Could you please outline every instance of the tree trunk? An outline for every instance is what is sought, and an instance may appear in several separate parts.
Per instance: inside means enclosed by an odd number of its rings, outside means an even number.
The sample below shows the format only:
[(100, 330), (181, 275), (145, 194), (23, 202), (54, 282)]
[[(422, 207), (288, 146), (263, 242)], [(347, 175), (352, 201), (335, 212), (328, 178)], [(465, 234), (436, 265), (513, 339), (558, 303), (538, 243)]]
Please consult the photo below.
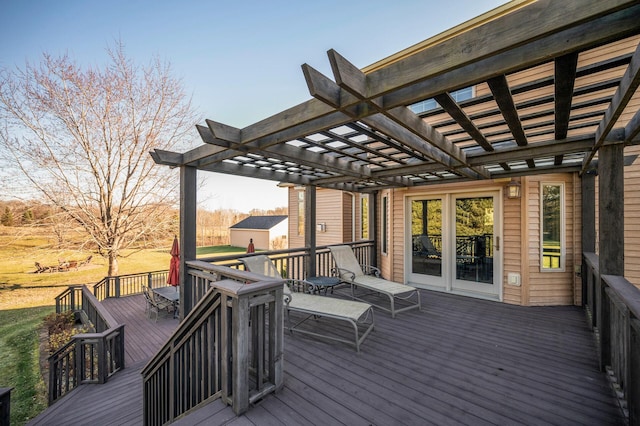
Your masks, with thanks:
[(117, 276), (119, 272), (118, 262), (117, 257), (117, 252), (113, 251), (111, 251), (108, 255), (108, 276)]

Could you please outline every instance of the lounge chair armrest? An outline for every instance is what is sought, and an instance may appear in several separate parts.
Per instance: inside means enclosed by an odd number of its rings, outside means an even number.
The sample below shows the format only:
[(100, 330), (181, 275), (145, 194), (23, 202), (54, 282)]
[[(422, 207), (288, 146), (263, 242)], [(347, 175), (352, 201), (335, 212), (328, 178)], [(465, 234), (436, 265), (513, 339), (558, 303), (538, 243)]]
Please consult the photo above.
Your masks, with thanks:
[(287, 279), (286, 282), (289, 288), (293, 292), (299, 292), (310, 293), (317, 292), (318, 289), (316, 285), (312, 283), (305, 280)]
[(344, 281), (351, 282), (353, 281), (355, 277), (355, 273), (349, 270), (341, 268), (335, 267), (337, 268), (333, 268), (332, 273), (337, 277)]
[(362, 264), (361, 267), (365, 275), (372, 275), (376, 277), (380, 277), (381, 273), (380, 269), (372, 266)]

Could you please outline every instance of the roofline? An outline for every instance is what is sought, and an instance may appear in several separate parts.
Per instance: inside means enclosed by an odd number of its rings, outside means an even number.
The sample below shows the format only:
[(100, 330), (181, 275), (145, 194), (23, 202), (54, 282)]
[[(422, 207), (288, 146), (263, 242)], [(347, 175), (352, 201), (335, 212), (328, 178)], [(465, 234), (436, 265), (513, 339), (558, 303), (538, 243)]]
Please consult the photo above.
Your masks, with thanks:
[(536, 2), (538, 0), (512, 0), (485, 13), (460, 24), (425, 40), (391, 55), (363, 68), (362, 71), (366, 74), (377, 70), (433, 46), (494, 20)]

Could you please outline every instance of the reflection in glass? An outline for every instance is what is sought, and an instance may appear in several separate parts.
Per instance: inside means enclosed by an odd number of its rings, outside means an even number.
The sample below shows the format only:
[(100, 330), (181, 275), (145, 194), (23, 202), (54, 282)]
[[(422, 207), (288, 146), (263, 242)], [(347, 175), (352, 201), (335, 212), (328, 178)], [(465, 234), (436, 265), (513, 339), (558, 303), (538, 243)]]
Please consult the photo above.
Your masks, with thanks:
[(442, 200), (438, 199), (431, 200), (414, 200), (411, 204), (411, 226), (413, 250), (412, 263), (412, 272), (414, 273), (437, 276), (442, 276)]
[(562, 238), (561, 234), (562, 224), (562, 186), (559, 184), (544, 184), (542, 188), (542, 252), (543, 250), (542, 267), (545, 269), (562, 269)]
[(492, 197), (477, 197), (475, 198), (461, 198), (456, 200), (456, 278), (461, 280), (493, 284), (493, 242), (494, 208)]

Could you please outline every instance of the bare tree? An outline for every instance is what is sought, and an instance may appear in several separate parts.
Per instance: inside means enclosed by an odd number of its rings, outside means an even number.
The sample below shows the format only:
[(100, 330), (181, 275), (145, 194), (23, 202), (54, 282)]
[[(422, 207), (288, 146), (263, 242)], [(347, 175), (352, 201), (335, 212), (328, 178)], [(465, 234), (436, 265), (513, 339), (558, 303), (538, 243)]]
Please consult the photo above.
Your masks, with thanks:
[(51, 203), (61, 209), (84, 229), (97, 246), (100, 254), (109, 260), (109, 276), (118, 274), (118, 254), (142, 237), (172, 219), (169, 209), (173, 208), (177, 200), (178, 173), (165, 167), (155, 166), (148, 152), (153, 149), (182, 149), (192, 137), (194, 124), (199, 121), (191, 106), (191, 101), (185, 94), (180, 80), (172, 76), (170, 64), (155, 58), (146, 66), (135, 65), (125, 54), (122, 44), (118, 43), (116, 48), (107, 49), (109, 60), (107, 66), (82, 68), (67, 56), (54, 58), (46, 53), (38, 66), (27, 64), (24, 69), (0, 70), (0, 121), (5, 125), (0, 131), (0, 146), (6, 156), (3, 160), (21, 170), (31, 185)]

